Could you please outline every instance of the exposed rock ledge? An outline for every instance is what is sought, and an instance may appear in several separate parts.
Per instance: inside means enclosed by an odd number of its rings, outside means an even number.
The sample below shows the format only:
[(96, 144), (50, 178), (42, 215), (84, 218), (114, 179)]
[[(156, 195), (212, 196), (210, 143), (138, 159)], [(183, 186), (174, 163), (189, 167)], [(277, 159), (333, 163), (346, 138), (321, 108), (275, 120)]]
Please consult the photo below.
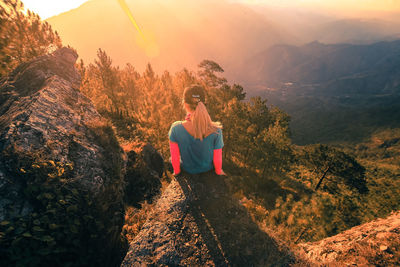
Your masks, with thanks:
[(156, 206), (139, 233), (131, 243), (129, 251), (121, 266), (250, 266), (288, 266), (296, 261), (291, 252), (281, 247), (254, 223), (247, 212), (230, 194), (223, 177), (209, 173), (201, 175), (185, 175), (174, 179), (157, 201)]
[(0, 255), (0, 261), (6, 266), (34, 266), (39, 265), (64, 266), (72, 263), (76, 266), (87, 265), (115, 264), (120, 253), (122, 244), (120, 235), (124, 217), (123, 192), (126, 157), (116, 138), (112, 129), (102, 118), (90, 100), (79, 92), (80, 76), (74, 65), (78, 55), (72, 49), (64, 47), (51, 54), (42, 56), (18, 66), (0, 85)]
[(300, 248), (306, 255), (312, 261), (319, 264), (336, 264), (342, 266), (398, 266), (400, 257), (400, 210), (383, 219), (382, 218), (354, 227), (339, 234), (322, 240), (317, 242), (299, 244)]

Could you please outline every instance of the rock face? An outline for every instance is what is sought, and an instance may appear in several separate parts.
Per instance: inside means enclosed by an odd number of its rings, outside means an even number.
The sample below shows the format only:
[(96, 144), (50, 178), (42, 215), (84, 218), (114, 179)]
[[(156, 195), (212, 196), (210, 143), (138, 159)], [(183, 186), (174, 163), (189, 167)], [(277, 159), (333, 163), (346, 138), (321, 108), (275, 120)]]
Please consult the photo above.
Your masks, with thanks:
[(258, 227), (251, 219), (244, 207), (240, 206), (239, 202), (232, 198), (223, 178), (212, 173), (198, 175), (184, 175), (173, 180), (157, 201), (154, 209), (139, 233), (130, 244), (130, 248), (121, 266), (287, 266), (297, 261), (287, 249), (279, 246), (277, 242), (262, 231)]
[(354, 227), (339, 234), (316, 242), (299, 244), (300, 250), (306, 255), (309, 260), (319, 264), (336, 264), (342, 266), (397, 266), (400, 261), (400, 210), (383, 219), (379, 219)]
[[(97, 265), (112, 264), (114, 257), (121, 245), (120, 234), (123, 223), (123, 189), (126, 159), (110, 125), (101, 117), (89, 99), (79, 92), (80, 75), (73, 66), (78, 56), (72, 49), (64, 47), (49, 55), (45, 55), (17, 67), (3, 83), (0, 88), (0, 224), (2, 256), (0, 260), (13, 265), (24, 259), (34, 265), (51, 262), (53, 266), (62, 265), (72, 262), (76, 265), (92, 264)], [(21, 255), (16, 259), (14, 254)]]

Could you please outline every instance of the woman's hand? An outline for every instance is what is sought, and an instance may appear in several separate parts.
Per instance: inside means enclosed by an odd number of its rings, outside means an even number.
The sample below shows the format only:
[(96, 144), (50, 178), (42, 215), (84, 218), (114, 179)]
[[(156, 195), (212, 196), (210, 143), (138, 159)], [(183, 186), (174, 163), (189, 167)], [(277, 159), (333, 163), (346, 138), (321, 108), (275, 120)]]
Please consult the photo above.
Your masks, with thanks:
[(226, 176), (226, 173), (221, 169), (220, 173), (217, 173), (217, 174), (222, 176)]
[(174, 172), (173, 175), (174, 177), (178, 177), (183, 173), (181, 171), (177, 173)]

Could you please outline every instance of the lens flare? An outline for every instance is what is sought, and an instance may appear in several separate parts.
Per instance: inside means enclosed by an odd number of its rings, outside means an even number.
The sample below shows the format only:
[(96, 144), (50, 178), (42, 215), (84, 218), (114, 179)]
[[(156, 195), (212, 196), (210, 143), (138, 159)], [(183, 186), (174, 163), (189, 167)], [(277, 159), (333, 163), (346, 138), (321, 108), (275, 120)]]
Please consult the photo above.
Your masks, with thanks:
[(142, 48), (145, 52), (147, 56), (152, 58), (158, 56), (159, 54), (159, 49), (157, 44), (156, 44), (154, 36), (152, 34), (143, 32), (134, 18), (131, 11), (127, 5), (125, 0), (117, 0), (119, 4), (139, 34), (136, 39), (138, 46)]

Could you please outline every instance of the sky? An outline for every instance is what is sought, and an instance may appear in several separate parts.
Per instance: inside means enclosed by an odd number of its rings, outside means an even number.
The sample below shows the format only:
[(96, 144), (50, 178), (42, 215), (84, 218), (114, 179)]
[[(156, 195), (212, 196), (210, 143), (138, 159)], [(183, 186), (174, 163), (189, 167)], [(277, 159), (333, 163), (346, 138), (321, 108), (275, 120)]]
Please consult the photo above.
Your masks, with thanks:
[[(324, 8), (345, 11), (357, 9), (358, 10), (392, 11), (400, 11), (400, 0), (227, 0), (231, 2), (240, 2), (250, 4), (267, 4), (281, 6), (307, 6), (317, 8), (319, 7)], [(22, 0), (26, 8), (31, 10), (40, 15), (41, 19), (46, 19), (52, 16), (62, 13), (79, 6), (88, 0)], [(117, 0), (108, 0), (112, 2)], [(144, 0), (148, 2), (152, 0)]]
[(332, 9), (340, 11), (362, 10), (369, 11), (400, 11), (400, 0), (228, 0), (234, 2), (240, 2), (250, 4), (266, 4), (278, 6), (305, 6), (317, 8), (321, 8)]
[(88, 0), (22, 0), (23, 4), (24, 2), (25, 9), (29, 9), (34, 12), (38, 14), (42, 19), (46, 19), (52, 16), (57, 15), (59, 14), (78, 7), (83, 3), (87, 1)]

